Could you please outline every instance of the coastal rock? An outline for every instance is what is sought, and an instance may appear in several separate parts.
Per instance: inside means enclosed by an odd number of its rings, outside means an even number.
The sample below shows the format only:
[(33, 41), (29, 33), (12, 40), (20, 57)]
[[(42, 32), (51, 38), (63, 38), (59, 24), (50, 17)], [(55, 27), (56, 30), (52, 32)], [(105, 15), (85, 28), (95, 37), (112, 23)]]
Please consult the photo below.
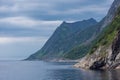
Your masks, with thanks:
[(112, 44), (112, 50), (111, 61), (115, 61), (115, 60), (117, 56), (120, 52), (120, 29), (117, 36), (115, 39)]
[[(101, 46), (101, 47), (98, 48), (93, 54), (89, 55), (86, 56), (79, 61), (80, 62), (74, 65), (74, 66), (78, 68), (91, 69), (104, 69), (108, 67), (106, 66), (110, 66), (108, 65), (112, 63), (110, 61), (109, 58), (110, 58), (112, 53), (111, 47), (110, 45), (107, 49)], [(106, 49), (104, 51), (107, 53), (109, 53), (105, 55), (101, 54), (100, 53), (104, 50), (102, 49)], [(103, 56), (104, 56), (104, 57), (103, 58)], [(109, 62), (110, 63), (108, 63), (108, 62)]]
[(100, 35), (99, 35), (97, 40), (96, 38), (96, 41), (88, 55), (82, 59), (81, 60), (78, 64), (76, 64), (77, 66), (76, 67), (91, 69), (107, 69), (111, 70), (116, 69), (120, 69), (120, 22), (119, 24), (120, 20), (120, 0), (114, 0), (114, 1), (107, 15), (105, 19), (105, 24), (107, 24), (107, 26), (105, 25), (104, 29)]
[[(117, 35), (115, 39), (113, 41), (112, 45), (111, 45), (107, 48), (106, 48), (103, 46), (99, 47), (93, 54), (89, 55), (88, 55), (82, 59), (81, 60), (78, 64), (75, 65), (75, 67), (79, 68), (90, 69), (94, 70), (105, 69), (113, 70), (114, 69), (120, 69), (120, 30), (119, 30)], [(100, 53), (103, 51), (107, 54), (104, 55)]]
[(90, 66), (90, 69), (94, 70), (98, 70), (103, 68), (106, 64), (105, 60), (106, 59), (102, 58), (101, 59), (95, 62), (94, 62), (92, 66)]

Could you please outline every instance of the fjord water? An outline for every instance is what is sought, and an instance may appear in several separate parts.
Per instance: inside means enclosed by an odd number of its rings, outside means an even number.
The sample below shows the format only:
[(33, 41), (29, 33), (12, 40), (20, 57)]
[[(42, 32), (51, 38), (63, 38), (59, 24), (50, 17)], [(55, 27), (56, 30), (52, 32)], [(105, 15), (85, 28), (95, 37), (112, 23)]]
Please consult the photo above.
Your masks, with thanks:
[(58, 62), (60, 63), (55, 62), (57, 63), (50, 62), (36, 61), (0, 61), (0, 80), (120, 80), (120, 71), (116, 70), (118, 71), (94, 71), (78, 69), (72, 67), (72, 65), (75, 63)]

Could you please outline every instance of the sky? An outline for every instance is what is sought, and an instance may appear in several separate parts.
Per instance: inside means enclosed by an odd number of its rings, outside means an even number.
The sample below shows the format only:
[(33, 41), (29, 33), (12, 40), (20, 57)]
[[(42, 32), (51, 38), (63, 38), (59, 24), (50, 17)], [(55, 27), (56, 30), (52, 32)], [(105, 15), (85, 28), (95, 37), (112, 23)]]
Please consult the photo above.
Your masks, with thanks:
[(64, 21), (80, 21), (86, 19), (93, 18), (99, 21), (106, 15), (109, 9), (111, 4), (112, 4), (113, 0), (0, 0), (0, 60), (19, 60), (27, 58), (30, 55), (34, 53), (40, 49), (45, 43), (49, 38), (57, 27)]

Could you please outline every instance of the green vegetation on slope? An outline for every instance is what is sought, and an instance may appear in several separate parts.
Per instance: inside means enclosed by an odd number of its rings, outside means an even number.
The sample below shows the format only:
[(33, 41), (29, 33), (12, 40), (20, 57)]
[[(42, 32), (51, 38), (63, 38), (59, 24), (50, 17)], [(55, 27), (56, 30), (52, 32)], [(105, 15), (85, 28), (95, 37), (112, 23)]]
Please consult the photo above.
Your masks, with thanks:
[[(76, 46), (68, 51), (63, 57), (67, 59), (73, 59), (71, 60), (78, 59), (79, 59), (85, 56), (90, 50), (93, 44), (93, 40), (98, 36), (99, 33), (100, 35), (100, 28), (99, 27), (101, 26), (98, 25), (94, 25), (96, 26), (93, 26), (89, 28), (88, 28), (80, 33), (78, 36), (79, 36), (79, 40), (81, 40), (82, 38), (83, 41), (88, 40), (82, 44), (81, 44), (77, 46)], [(77, 37), (76, 40), (78, 40)]]
[(78, 37), (74, 39), (77, 40), (79, 40), (79, 42), (82, 38), (83, 42), (84, 43), (77, 45), (79, 46), (76, 46), (69, 50), (64, 56), (64, 58), (71, 59), (78, 59), (83, 57), (89, 52), (91, 48), (93, 43), (90, 43), (98, 36), (96, 35), (100, 34), (100, 29), (102, 22), (103, 21), (99, 22), (99, 24), (92, 26), (79, 33), (80, 34), (76, 36)]
[(66, 54), (63, 56), (68, 59), (74, 59), (72, 60), (77, 59), (84, 57), (86, 54), (86, 52), (87, 54), (91, 46), (90, 44), (88, 45), (82, 45), (75, 47)]
[[(92, 17), (91, 19), (80, 21), (72, 23), (68, 23), (64, 22), (57, 28), (53, 34), (41, 49), (34, 54), (29, 57), (28, 60), (37, 60), (35, 59), (41, 60), (39, 59), (45, 60), (64, 59), (64, 55), (76, 46), (80, 45), (86, 42), (91, 39), (93, 35), (96, 31), (97, 30), (93, 28), (92, 30), (92, 27), (97, 24), (96, 19), (95, 21)], [(78, 54), (80, 55), (83, 53)]]
[(101, 34), (99, 35), (101, 36), (97, 36), (99, 37), (95, 40), (94, 40), (93, 44), (94, 44), (89, 53), (90, 54), (94, 53), (95, 50), (96, 52), (96, 48), (97, 50), (99, 46), (109, 46), (111, 44), (115, 37), (118, 32), (118, 31), (120, 28), (120, 8), (119, 8), (117, 13), (114, 19), (111, 24), (106, 27), (105, 28)]

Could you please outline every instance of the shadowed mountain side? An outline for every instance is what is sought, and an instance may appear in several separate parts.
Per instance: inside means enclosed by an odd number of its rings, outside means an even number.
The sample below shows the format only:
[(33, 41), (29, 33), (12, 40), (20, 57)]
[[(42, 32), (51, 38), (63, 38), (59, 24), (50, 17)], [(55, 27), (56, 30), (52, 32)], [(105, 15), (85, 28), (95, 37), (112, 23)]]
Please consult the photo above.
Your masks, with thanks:
[[(80, 21), (73, 23), (68, 23), (64, 22), (58, 27), (50, 38), (43, 47), (42, 49), (41, 49), (37, 52), (29, 57), (28, 60), (42, 59), (46, 60), (61, 59), (65, 58), (65, 56), (64, 55), (69, 51), (74, 48), (74, 47), (87, 42), (89, 43), (90, 39), (94, 38), (93, 37), (93, 34), (97, 31), (93, 31), (97, 29), (91, 28), (97, 24), (96, 19), (95, 21), (92, 17), (91, 19)], [(90, 28), (90, 32), (89, 30)]]

